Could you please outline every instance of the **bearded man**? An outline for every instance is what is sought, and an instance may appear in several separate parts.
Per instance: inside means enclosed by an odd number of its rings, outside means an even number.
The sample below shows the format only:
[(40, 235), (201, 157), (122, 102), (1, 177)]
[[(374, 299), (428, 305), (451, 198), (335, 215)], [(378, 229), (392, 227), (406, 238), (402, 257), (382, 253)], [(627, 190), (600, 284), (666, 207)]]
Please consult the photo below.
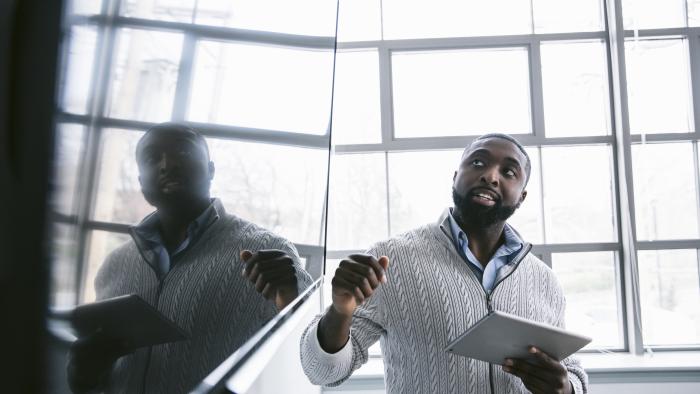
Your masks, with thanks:
[(329, 386), (339, 385), (368, 359), (367, 349), (379, 339), (383, 355), (387, 393), (578, 393), (587, 393), (587, 374), (574, 357), (557, 360), (536, 348), (530, 348), (533, 357), (526, 359), (508, 359), (500, 366), (448, 353), (444, 350), (450, 342), (491, 311), (498, 310), (564, 328), (565, 302), (562, 290), (551, 269), (530, 252), (531, 246), (505, 221), (520, 207), (527, 195), (526, 187), (531, 167), (529, 156), (517, 140), (506, 134), (488, 134), (475, 139), (462, 155), (460, 164), (453, 176), (453, 208), (447, 208), (437, 223), (428, 224), (374, 245), (366, 254), (351, 255), (341, 262), (332, 279), (332, 305), (309, 325), (301, 340), (301, 360), (306, 374), (313, 383)]

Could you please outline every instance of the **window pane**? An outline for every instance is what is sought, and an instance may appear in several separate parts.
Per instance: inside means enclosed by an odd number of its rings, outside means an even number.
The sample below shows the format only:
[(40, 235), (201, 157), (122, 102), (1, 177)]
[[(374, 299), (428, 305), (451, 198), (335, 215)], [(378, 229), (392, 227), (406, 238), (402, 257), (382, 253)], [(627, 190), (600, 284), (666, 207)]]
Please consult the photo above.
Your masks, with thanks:
[(688, 11), (687, 9), (688, 15), (688, 26), (695, 27), (700, 26), (700, 0), (688, 0), (687, 3)]
[(693, 130), (693, 119), (687, 40), (683, 39), (672, 39), (668, 40), (629, 40), (625, 42), (626, 50), (627, 90), (629, 98), (630, 126), (632, 133), (654, 133), (689, 132)]
[(593, 42), (543, 43), (541, 47), (543, 87), (546, 136), (558, 137), (594, 135), (605, 135), (610, 133), (610, 114), (606, 54), (606, 49), (602, 40)]
[(335, 86), (333, 102), (333, 113), (332, 136), (334, 144), (345, 144), (376, 143), (381, 142), (381, 128), (378, 55), (377, 50), (372, 51), (338, 52), (336, 56), (335, 75)]
[(436, 222), (445, 208), (453, 207), (452, 194), (453, 174), (459, 167), (462, 150), (452, 150), (448, 151), (438, 151), (389, 153), (389, 194), (391, 221), (391, 235), (393, 236), (425, 224)]
[(639, 262), (640, 292), (644, 343), (648, 345), (700, 345), (700, 277), (698, 271), (698, 262), (696, 250), (662, 250), (660, 251), (638, 251)]
[[(207, 41), (201, 41), (198, 46), (195, 60), (192, 93), (189, 102), (189, 119), (195, 121), (264, 129), (307, 133), (323, 135), (327, 132), (330, 114), (332, 85), (333, 51), (308, 50)], [(303, 99), (299, 98), (303, 91)]]
[(676, 239), (698, 238), (698, 227), (697, 196), (692, 145), (691, 143), (669, 143), (667, 144), (638, 144), (632, 146), (637, 238), (641, 240)]
[(84, 271), (84, 287), (81, 299), (81, 303), (87, 303), (94, 302), (96, 298), (94, 283), (95, 278), (98, 271), (105, 259), (111, 252), (131, 239), (129, 235), (125, 234), (102, 231), (89, 231), (89, 244), (87, 264)]
[(383, 0), (382, 5), (383, 16), (384, 38), (389, 39), (447, 37), (522, 34), (532, 33), (530, 1), (516, 0), (483, 1), (479, 0)]
[(606, 242), (615, 241), (611, 170), (611, 154), (609, 146), (572, 146), (570, 147), (546, 147), (542, 149), (543, 161), (545, 229), (547, 243)]
[(592, 342), (583, 349), (592, 349), (604, 347), (622, 348), (623, 345), (617, 298), (616, 284), (618, 280), (615, 273), (615, 252), (587, 252), (583, 253), (552, 253), (552, 267), (564, 291), (567, 303), (566, 312), (566, 329), (594, 338)]
[(54, 185), (52, 198), (54, 209), (60, 213), (67, 215), (73, 215), (77, 214), (77, 206), (79, 194), (77, 189), (79, 173), (82, 162), (83, 155), (85, 131), (83, 126), (74, 124), (60, 124), (57, 127), (53, 174), (53, 185)]
[(138, 0), (122, 0), (119, 13), (125, 16), (132, 17), (188, 23), (192, 21), (193, 7), (196, 2), (195, 0), (152, 0), (148, 1)]
[(335, 33), (337, 2), (325, 0), (298, 0), (294, 1), (282, 0), (197, 0), (196, 7), (195, 23), (202, 24), (265, 31), (302, 35), (334, 37)]
[(102, 0), (71, 0), (70, 2), (72, 14), (83, 15), (99, 14), (101, 12), (102, 4)]
[(211, 187), (211, 196), (220, 198), (228, 212), (253, 222), (294, 242), (318, 245), (321, 239), (328, 152), (323, 149), (312, 149), (228, 140), (207, 138), (211, 159), (215, 165), (216, 171)]
[(353, 154), (333, 155), (331, 159), (327, 248), (336, 250), (349, 249), (366, 249), (373, 244), (388, 237), (386, 189), (385, 162), (385, 153), (370, 153), (368, 154)]
[(94, 219), (99, 221), (114, 222), (129, 224), (138, 224), (146, 215), (154, 210), (143, 198), (138, 180), (138, 169), (135, 157), (136, 144), (144, 133), (127, 130), (108, 129), (103, 131), (101, 145), (100, 161), (98, 171), (96, 203), (93, 215)]
[(530, 119), (528, 54), (525, 48), (501, 48), (438, 51), (404, 52), (394, 53), (392, 57), (395, 137), (411, 137), (449, 135), (477, 135), (487, 132), (505, 132), (513, 134), (529, 133), (531, 129)]
[(70, 35), (65, 44), (69, 44), (63, 77), (61, 81), (62, 85), (59, 89), (61, 93), (61, 107), (64, 111), (79, 114), (85, 114), (88, 110), (87, 106), (90, 93), (90, 86), (92, 79), (93, 64), (96, 48), (97, 33), (96, 28), (89, 26), (73, 26), (70, 30)]
[(76, 282), (77, 278), (78, 234), (74, 225), (52, 222), (51, 247), (51, 280), (50, 301), (49, 305), (52, 307), (70, 307), (75, 305), (77, 293), (77, 286)]
[(673, 27), (682, 27), (686, 25), (685, 16), (685, 0), (622, 0), (623, 21), (625, 29), (632, 30)]
[(599, 0), (572, 0), (568, 1), (558, 0), (533, 0), (533, 7), (534, 25), (535, 33), (571, 32), (584, 31), (600, 31), (604, 30), (603, 17), (603, 3)]
[(338, 14), (338, 24), (337, 37), (339, 42), (381, 40), (381, 25), (380, 4), (380, 0), (340, 0)]
[(111, 95), (111, 101), (108, 105), (108, 113), (112, 117), (158, 122), (169, 120), (171, 115), (179, 65), (182, 42), (182, 34), (146, 30), (120, 29), (117, 34), (117, 42), (116, 63), (112, 74)]
[(526, 188), (527, 194), (526, 198), (520, 207), (508, 221), (520, 234), (525, 241), (536, 244), (541, 244), (544, 242), (543, 235), (543, 217), (541, 208), (542, 200), (540, 181), (540, 168), (539, 149), (535, 147), (527, 147), (526, 150), (531, 162), (531, 174)]

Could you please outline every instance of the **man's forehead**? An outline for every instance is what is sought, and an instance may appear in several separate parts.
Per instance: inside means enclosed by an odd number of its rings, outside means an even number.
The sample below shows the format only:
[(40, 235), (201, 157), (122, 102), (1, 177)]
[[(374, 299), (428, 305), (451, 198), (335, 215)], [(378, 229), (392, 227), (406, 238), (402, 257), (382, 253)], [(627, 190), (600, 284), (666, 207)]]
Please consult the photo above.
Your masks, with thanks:
[(502, 138), (488, 138), (475, 141), (463, 151), (462, 160), (473, 154), (482, 153), (494, 154), (501, 153), (506, 157), (509, 157), (514, 159), (522, 165), (526, 162), (526, 157), (516, 145), (510, 141)]
[(159, 146), (174, 144), (182, 144), (199, 146), (201, 143), (200, 138), (194, 133), (179, 130), (177, 131), (153, 131), (146, 134), (139, 143), (139, 150), (142, 150)]

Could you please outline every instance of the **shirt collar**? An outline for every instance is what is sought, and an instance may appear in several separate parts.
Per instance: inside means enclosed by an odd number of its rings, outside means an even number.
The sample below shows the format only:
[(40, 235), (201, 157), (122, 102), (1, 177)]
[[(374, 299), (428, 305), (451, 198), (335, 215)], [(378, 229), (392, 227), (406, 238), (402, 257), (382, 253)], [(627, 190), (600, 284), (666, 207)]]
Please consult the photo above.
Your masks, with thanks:
[[(509, 255), (520, 250), (524, 243), (515, 230), (507, 223), (504, 225), (504, 244), (499, 247), (494, 255), (494, 257), (501, 255)], [(456, 247), (459, 248), (459, 240), (462, 239), (468, 246), (468, 238), (466, 234), (459, 226), (452, 213), (452, 208), (448, 208), (448, 217), (452, 234)]]
[[(187, 232), (188, 238), (195, 238), (199, 235), (215, 221), (219, 218), (219, 210), (222, 210), (221, 204), (218, 199), (212, 199), (210, 205), (194, 220), (188, 225)], [(153, 243), (162, 243), (162, 239), (159, 230), (159, 218), (158, 211), (154, 211), (143, 219), (138, 225), (132, 227), (133, 233), (139, 236), (144, 240)]]

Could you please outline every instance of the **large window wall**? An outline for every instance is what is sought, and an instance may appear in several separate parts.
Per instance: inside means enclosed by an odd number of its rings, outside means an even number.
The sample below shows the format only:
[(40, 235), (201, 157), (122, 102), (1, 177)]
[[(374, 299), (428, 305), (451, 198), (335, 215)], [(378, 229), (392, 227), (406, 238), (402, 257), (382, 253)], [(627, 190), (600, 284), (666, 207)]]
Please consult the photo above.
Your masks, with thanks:
[(283, 1), (109, 0), (75, 0), (70, 3), (65, 16), (63, 61), (57, 120), (58, 140), (57, 148), (54, 239), (53, 306), (66, 306), (94, 300), (93, 279), (105, 256), (129, 238), (128, 228), (153, 210), (142, 197), (134, 154), (136, 143), (150, 125), (165, 121), (187, 121), (206, 137), (216, 169), (211, 195), (220, 198), (228, 211), (286, 237), (296, 244), (310, 272), (322, 272), (327, 168), (337, 3), (331, 1), (307, 0), (291, 3)]
[(476, 135), (500, 131), (515, 135), (526, 147), (533, 163), (527, 199), (510, 221), (534, 247), (533, 252), (554, 269), (567, 295), (567, 327), (595, 338), (585, 351), (642, 353), (646, 350), (696, 349), (700, 347), (700, 307), (698, 176), (697, 119), (700, 113), (700, 34), (698, 14), (700, 2), (582, 0), (573, 2), (543, 0), (486, 2), (460, 1), (340, 0), (333, 125), (333, 146), (329, 199), (327, 275), (332, 275), (339, 261), (349, 253), (364, 251), (374, 242), (435, 220), (451, 202), (451, 183), (462, 151)]

